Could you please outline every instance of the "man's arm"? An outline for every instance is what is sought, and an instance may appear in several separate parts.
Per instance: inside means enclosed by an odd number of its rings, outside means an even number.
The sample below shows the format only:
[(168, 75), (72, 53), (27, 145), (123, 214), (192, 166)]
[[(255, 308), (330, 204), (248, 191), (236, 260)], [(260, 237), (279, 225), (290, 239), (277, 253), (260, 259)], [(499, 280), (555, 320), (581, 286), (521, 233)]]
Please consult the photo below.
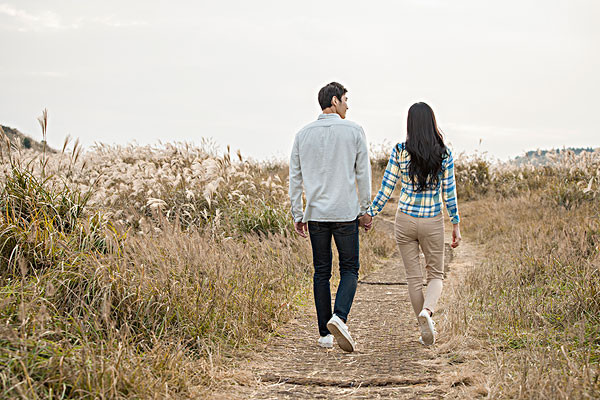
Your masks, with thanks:
[(357, 153), (355, 165), (355, 170), (356, 178), (359, 194), (359, 200), (360, 210), (359, 215), (365, 214), (371, 203), (371, 170), (368, 151), (368, 147), (365, 132), (360, 128), (360, 136), (357, 145)]
[(301, 222), (303, 218), (303, 207), (302, 200), (303, 182), (300, 162), (299, 153), (298, 136), (296, 136), (292, 149), (289, 167), (289, 193), (291, 204), (291, 211), (294, 222)]

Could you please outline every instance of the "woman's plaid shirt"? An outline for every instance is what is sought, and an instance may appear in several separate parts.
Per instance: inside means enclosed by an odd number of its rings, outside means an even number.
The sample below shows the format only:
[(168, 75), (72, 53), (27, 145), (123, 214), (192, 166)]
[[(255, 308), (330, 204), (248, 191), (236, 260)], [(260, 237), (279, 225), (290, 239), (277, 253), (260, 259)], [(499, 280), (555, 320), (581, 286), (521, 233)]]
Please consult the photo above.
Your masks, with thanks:
[(416, 188), (412, 183), (408, 171), (408, 165), (410, 161), (410, 154), (405, 149), (405, 143), (395, 145), (384, 174), (380, 190), (367, 211), (369, 215), (374, 216), (381, 212), (391, 195), (399, 178), (401, 182), (401, 192), (398, 204), (398, 209), (403, 212), (414, 217), (428, 218), (438, 215), (442, 210), (442, 198), (445, 204), (452, 223), (456, 225), (460, 221), (457, 204), (453, 156), (448, 148), (448, 156), (442, 160), (442, 170), (440, 174), (440, 183), (436, 189), (427, 189), (421, 192), (416, 192)]

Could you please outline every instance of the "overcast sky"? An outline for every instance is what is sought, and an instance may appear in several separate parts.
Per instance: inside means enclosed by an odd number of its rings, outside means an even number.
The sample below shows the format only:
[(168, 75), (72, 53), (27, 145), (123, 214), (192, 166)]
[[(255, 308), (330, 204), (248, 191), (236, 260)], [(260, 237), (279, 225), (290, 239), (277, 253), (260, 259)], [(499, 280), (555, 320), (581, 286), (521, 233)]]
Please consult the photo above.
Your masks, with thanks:
[(425, 101), (433, 107), (439, 124), (455, 151), (485, 151), (502, 160), (531, 149), (570, 146), (600, 147), (600, 2), (593, 0), (538, 1), (522, 0), (486, 1), (481, 0), (301, 1), (162, 1), (0, 0), (0, 123), (19, 129), (40, 141), (41, 135), (36, 118), (46, 106), (49, 111), (48, 143), (58, 148), (67, 134), (78, 137), (87, 148), (96, 141), (108, 143), (187, 141), (198, 143), (207, 136), (255, 158), (287, 158), (295, 132), (320, 114), (316, 93), (324, 84), (336, 80), (348, 87), (349, 107), (347, 118), (362, 125), (371, 144), (404, 140), (407, 109), (416, 101)]

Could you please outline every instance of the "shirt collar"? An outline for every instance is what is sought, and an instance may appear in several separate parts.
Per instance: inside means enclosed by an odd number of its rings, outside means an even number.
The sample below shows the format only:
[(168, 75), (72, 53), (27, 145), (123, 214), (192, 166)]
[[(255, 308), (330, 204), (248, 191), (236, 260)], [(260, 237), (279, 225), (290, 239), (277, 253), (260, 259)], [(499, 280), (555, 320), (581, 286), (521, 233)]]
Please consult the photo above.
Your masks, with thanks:
[(333, 113), (327, 114), (321, 113), (318, 118), (319, 120), (326, 119), (341, 119), (341, 118), (337, 113)]

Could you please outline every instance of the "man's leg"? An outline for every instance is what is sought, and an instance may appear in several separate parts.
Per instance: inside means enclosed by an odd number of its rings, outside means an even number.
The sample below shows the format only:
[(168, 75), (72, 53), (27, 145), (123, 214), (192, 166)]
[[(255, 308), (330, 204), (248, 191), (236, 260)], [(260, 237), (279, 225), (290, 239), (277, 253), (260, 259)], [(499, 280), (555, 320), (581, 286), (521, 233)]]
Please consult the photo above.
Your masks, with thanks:
[(327, 323), (332, 316), (331, 303), (330, 281), (332, 264), (331, 233), (330, 223), (308, 221), (308, 226), (313, 256), (314, 271), (313, 284), (314, 297), (317, 314), (319, 331), (320, 336), (325, 336), (330, 333), (327, 327)]
[(335, 301), (334, 309), (334, 313), (345, 322), (351, 309), (357, 286), (359, 266), (359, 231), (358, 220), (350, 222), (335, 223), (333, 230), (333, 235), (339, 255), (340, 279)]

